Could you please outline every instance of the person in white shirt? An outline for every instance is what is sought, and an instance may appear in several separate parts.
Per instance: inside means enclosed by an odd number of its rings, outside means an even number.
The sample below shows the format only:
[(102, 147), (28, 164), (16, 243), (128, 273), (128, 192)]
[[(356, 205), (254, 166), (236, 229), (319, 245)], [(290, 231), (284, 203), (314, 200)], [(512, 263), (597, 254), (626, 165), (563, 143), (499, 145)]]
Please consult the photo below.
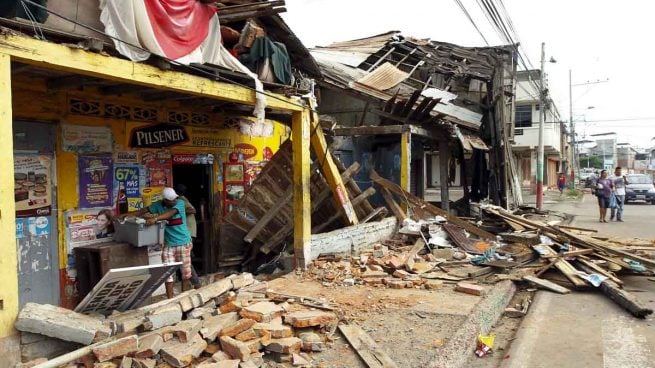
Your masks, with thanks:
[(614, 174), (610, 179), (614, 187), (614, 192), (616, 199), (617, 207), (611, 209), (610, 222), (616, 218), (616, 222), (623, 222), (623, 208), (625, 199), (626, 191), (625, 189), (628, 184), (627, 178), (622, 174), (622, 167), (616, 167)]

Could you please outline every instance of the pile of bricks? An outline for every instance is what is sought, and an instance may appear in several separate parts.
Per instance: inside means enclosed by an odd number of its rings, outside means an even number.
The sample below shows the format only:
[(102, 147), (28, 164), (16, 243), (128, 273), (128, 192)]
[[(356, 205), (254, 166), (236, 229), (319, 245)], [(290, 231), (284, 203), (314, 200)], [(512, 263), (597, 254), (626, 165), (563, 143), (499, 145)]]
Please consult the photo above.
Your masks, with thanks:
[[(344, 286), (365, 285), (375, 287), (382, 287), (398, 289), (405, 288), (438, 289), (443, 286), (443, 281), (435, 278), (433, 271), (445, 255), (439, 253), (444, 253), (442, 249), (436, 249), (431, 252), (422, 249), (421, 252), (411, 252), (412, 245), (396, 247), (392, 249), (384, 244), (375, 244), (372, 250), (363, 252), (357, 257), (352, 257), (345, 255), (329, 255), (318, 257), (304, 274), (305, 277), (322, 282), (324, 286)], [(449, 248), (450, 255), (447, 255), (449, 260), (453, 259), (452, 255), (455, 251)]]
[(193, 366), (207, 368), (300, 367), (311, 365), (312, 353), (324, 350), (338, 324), (338, 316), (330, 311), (309, 308), (301, 301), (290, 298), (267, 298), (267, 283), (255, 281), (250, 273), (231, 276), (199, 289), (186, 292), (174, 298), (134, 310), (114, 314), (104, 319), (98, 316), (88, 316), (52, 306), (29, 303), (21, 312), (15, 327), (22, 331), (45, 334), (60, 339), (87, 345), (79, 350), (78, 357), (57, 366), (95, 368), (164, 368)]

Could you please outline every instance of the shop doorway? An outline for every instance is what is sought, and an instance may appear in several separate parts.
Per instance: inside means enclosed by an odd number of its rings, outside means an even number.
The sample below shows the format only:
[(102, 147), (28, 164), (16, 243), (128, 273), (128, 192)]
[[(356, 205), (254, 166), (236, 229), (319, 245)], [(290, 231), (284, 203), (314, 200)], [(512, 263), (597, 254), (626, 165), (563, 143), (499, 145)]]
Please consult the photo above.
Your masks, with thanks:
[(181, 160), (176, 160), (174, 154), (173, 163), (173, 182), (176, 187), (181, 184), (186, 188), (186, 196), (196, 210), (196, 217), (197, 230), (192, 253), (192, 262), (195, 269), (199, 274), (206, 274), (214, 271), (214, 253), (212, 250), (212, 220), (209, 215), (214, 211), (210, 208), (212, 201), (212, 182), (213, 172), (211, 164), (180, 163)]
[(30, 302), (59, 305), (60, 294), (59, 287), (59, 250), (57, 226), (55, 147), (56, 124), (15, 121), (13, 125), (14, 163), (14, 184), (16, 207), (16, 243), (18, 258), (19, 306), (21, 307)]

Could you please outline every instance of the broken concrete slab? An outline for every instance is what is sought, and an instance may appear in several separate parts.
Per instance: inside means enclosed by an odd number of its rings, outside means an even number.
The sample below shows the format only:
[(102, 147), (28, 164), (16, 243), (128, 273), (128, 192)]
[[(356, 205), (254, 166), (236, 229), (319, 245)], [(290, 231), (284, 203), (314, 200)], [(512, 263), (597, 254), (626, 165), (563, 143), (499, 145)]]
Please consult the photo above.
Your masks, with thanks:
[(330, 312), (322, 311), (298, 311), (284, 315), (284, 322), (298, 328), (328, 325), (336, 322), (337, 318), (335, 314)]
[(230, 355), (223, 351), (219, 351), (212, 355), (212, 359), (217, 362), (218, 362), (226, 360), (230, 360), (232, 359)]
[(134, 357), (141, 358), (148, 358), (152, 357), (160, 351), (164, 344), (163, 338), (158, 334), (153, 333), (139, 338), (138, 349)]
[(100, 320), (63, 308), (47, 304), (27, 303), (20, 312), (14, 326), (17, 330), (50, 336), (67, 341), (75, 342), (86, 345), (93, 343), (98, 338), (104, 338), (111, 335), (111, 329), (103, 324)]
[(230, 359), (232, 360), (225, 360), (218, 362), (211, 362), (203, 364), (196, 366), (198, 368), (239, 368), (240, 360), (236, 360)]
[(134, 358), (133, 361), (132, 367), (135, 368), (154, 368), (157, 366), (157, 362), (155, 359), (141, 358)]
[[(206, 319), (212, 316), (216, 315), (216, 310), (215, 308), (207, 307), (197, 307), (199, 308), (195, 308), (187, 313), (187, 318), (190, 319)], [(213, 304), (213, 299), (212, 302)]]
[(181, 307), (177, 304), (171, 304), (153, 310), (147, 313), (145, 317), (146, 321), (144, 324), (144, 328), (147, 330), (153, 330), (161, 328), (167, 326), (173, 325), (181, 321), (183, 313)]
[(322, 338), (317, 334), (313, 332), (303, 332), (298, 334), (298, 336), (302, 341), (302, 350), (306, 352), (319, 352), (325, 350), (326, 346)]
[(262, 338), (258, 338), (252, 340), (246, 341), (244, 342), (249, 349), (251, 353), (251, 354), (260, 352), (264, 347), (262, 343), (264, 339)]
[(110, 361), (105, 361), (107, 362), (98, 362), (93, 364), (93, 368), (116, 368), (119, 366), (115, 363)]
[(271, 323), (258, 323), (253, 326), (253, 328), (261, 338), (267, 335), (273, 338), (279, 338), (292, 337), (293, 333), (292, 329), (287, 325)]
[(203, 321), (199, 319), (187, 319), (189, 320), (184, 320), (178, 323), (174, 327), (175, 335), (181, 342), (185, 342), (190, 341), (190, 337), (196, 336), (202, 326)]
[(234, 337), (239, 334), (251, 328), (256, 322), (255, 320), (248, 318), (243, 318), (232, 324), (227, 326), (221, 330), (219, 336), (227, 336)]
[(115, 358), (134, 353), (138, 350), (138, 344), (139, 340), (137, 335), (133, 335), (96, 346), (91, 350), (99, 362), (104, 362)]
[(249, 318), (254, 320), (257, 322), (269, 322), (275, 318), (280, 316), (284, 313), (284, 309), (280, 306), (274, 303), (269, 301), (260, 302), (247, 307), (241, 308), (240, 315), (245, 318)]
[(231, 280), (232, 284), (232, 289), (237, 290), (250, 285), (254, 283), (255, 281), (253, 275), (249, 273), (240, 273), (242, 274), (235, 275), (231, 275), (226, 279)]
[(424, 285), (425, 289), (429, 290), (433, 290), (442, 288), (443, 286), (443, 281), (439, 280), (428, 279), (424, 281)]
[(267, 351), (285, 354), (299, 353), (302, 345), (302, 339), (295, 337), (289, 337), (287, 338), (275, 339), (271, 339), (267, 341), (263, 342), (264, 346)]
[(259, 337), (258, 333), (252, 328), (250, 328), (233, 337), (238, 340), (241, 341), (246, 341), (253, 340)]
[[(197, 294), (202, 302), (201, 305), (209, 302), (217, 297), (226, 293), (233, 289), (233, 284), (231, 279), (222, 279), (206, 286), (197, 289)], [(253, 275), (247, 274), (251, 277)]]
[(160, 354), (163, 360), (173, 366), (179, 368), (187, 366), (191, 364), (194, 358), (199, 357), (207, 346), (207, 342), (197, 333), (187, 342), (182, 342), (176, 339), (171, 340), (165, 343), (161, 349)]
[(238, 359), (242, 361), (246, 361), (250, 359), (251, 352), (248, 346), (243, 342), (237, 340), (228, 336), (221, 336), (220, 340), (221, 346), (225, 352), (233, 358)]
[(125, 356), (124, 356), (121, 361), (119, 368), (132, 368), (133, 364), (133, 360), (131, 357)]
[(300, 354), (295, 353), (293, 354), (292, 355), (292, 362), (293, 366), (308, 366), (310, 365), (310, 361), (301, 356)]
[(230, 312), (230, 313), (218, 315), (207, 319), (202, 322), (202, 326), (200, 332), (203, 337), (209, 341), (213, 341), (217, 338), (219, 334), (225, 327), (230, 325), (238, 321), (238, 316), (236, 312)]

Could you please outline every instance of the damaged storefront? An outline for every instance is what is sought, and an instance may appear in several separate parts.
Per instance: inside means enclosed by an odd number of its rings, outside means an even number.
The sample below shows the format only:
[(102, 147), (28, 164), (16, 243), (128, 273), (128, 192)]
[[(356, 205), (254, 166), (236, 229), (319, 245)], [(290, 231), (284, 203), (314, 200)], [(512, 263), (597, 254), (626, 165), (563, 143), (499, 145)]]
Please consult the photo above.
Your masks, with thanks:
[[(221, 265), (220, 223), (291, 134), (293, 127), (309, 122), (299, 117), (308, 111), (302, 100), (283, 96), (311, 93), (312, 83), (308, 77), (320, 74), (308, 53), (277, 14), (284, 10), (275, 2), (254, 6), (237, 6), (226, 1), (219, 18), (215, 8), (192, 1), (189, 10), (207, 15), (193, 19), (207, 26), (186, 43), (182, 54), (169, 54), (164, 41), (173, 31), (151, 20), (147, 25), (157, 31), (156, 40), (163, 49), (158, 50), (135, 28), (118, 29), (112, 22), (128, 18), (144, 22), (137, 8), (125, 13), (131, 2), (104, 2), (76, 15), (54, 2), (46, 10), (39, 1), (29, 5), (42, 11), (50, 20), (35, 28), (19, 18), (1, 18), (0, 52), (2, 69), (3, 113), (3, 169), (12, 176), (1, 180), (12, 184), (14, 195), (1, 203), (3, 229), (11, 225), (17, 249), (5, 249), (7, 262), (17, 259), (18, 290), (9, 286), (3, 299), (8, 322), (18, 307), (32, 301), (74, 308), (109, 269), (161, 263), (160, 251), (155, 247), (128, 246), (114, 237), (112, 216), (137, 210), (158, 200), (163, 187), (177, 187), (195, 209), (196, 227), (192, 262), (200, 275), (215, 272)], [(300, 154), (308, 154), (308, 147), (300, 147), (293, 152), (294, 161), (300, 161)], [(14, 271), (9, 265), (3, 278), (11, 285)], [(1, 334), (11, 336), (11, 321)], [(89, 28), (107, 30), (102, 34)], [(2, 15), (13, 17), (11, 10)]]

